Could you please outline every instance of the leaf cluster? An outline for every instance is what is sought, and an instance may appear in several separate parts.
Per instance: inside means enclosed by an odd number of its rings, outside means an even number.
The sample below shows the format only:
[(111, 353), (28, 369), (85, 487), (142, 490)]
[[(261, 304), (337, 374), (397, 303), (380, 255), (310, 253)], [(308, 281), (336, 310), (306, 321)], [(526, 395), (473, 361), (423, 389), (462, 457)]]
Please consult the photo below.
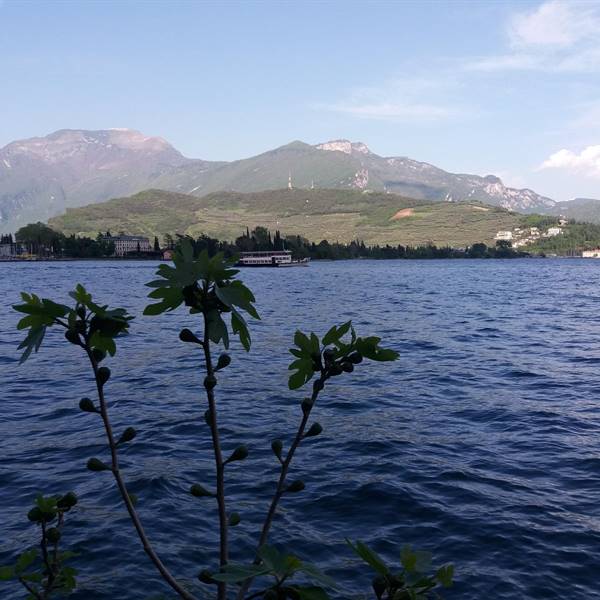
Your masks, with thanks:
[(158, 302), (147, 306), (144, 311), (144, 315), (157, 315), (174, 310), (183, 304), (189, 308), (190, 314), (202, 313), (206, 320), (207, 337), (214, 343), (222, 343), (225, 348), (229, 348), (229, 332), (223, 317), (225, 313), (231, 313), (231, 328), (234, 335), (238, 335), (242, 344), (247, 351), (250, 349), (251, 339), (242, 311), (256, 319), (260, 318), (254, 306), (255, 298), (251, 291), (241, 281), (234, 279), (239, 270), (231, 268), (236, 258), (225, 258), (221, 252), (210, 258), (208, 251), (204, 250), (196, 258), (192, 245), (188, 239), (183, 239), (174, 253), (173, 258), (174, 266), (162, 264), (158, 267), (157, 274), (160, 278), (146, 284), (153, 289), (148, 296)]
[(65, 328), (65, 338), (73, 344), (88, 348), (95, 353), (97, 360), (102, 360), (108, 352), (112, 357), (116, 352), (115, 338), (128, 334), (129, 322), (133, 319), (124, 308), (109, 309), (107, 305), (99, 305), (93, 302), (92, 297), (80, 283), (69, 294), (75, 302), (74, 308), (33, 294), (21, 293), (23, 303), (13, 306), (14, 310), (26, 314), (17, 325), (18, 330), (28, 329), (27, 335), (18, 348), (24, 350), (19, 362), (24, 363), (33, 351), (38, 352), (48, 327), (58, 326)]
[(295, 347), (288, 350), (296, 358), (289, 366), (289, 370), (296, 371), (289, 376), (288, 385), (290, 389), (298, 389), (311, 380), (315, 373), (320, 373), (322, 381), (345, 372), (352, 372), (355, 366), (365, 359), (376, 361), (395, 361), (399, 356), (397, 352), (380, 346), (381, 338), (373, 336), (367, 337), (358, 337), (351, 322), (351, 320), (339, 326), (332, 326), (321, 340), (315, 333), (306, 334), (298, 330), (294, 336)]
[(375, 571), (376, 575), (373, 581), (373, 589), (378, 600), (427, 600), (431, 598), (440, 598), (435, 589), (441, 586), (445, 588), (451, 587), (453, 579), (454, 568), (451, 563), (438, 568), (433, 574), (428, 574), (431, 569), (431, 556), (429, 552), (414, 550), (410, 545), (406, 545), (401, 549), (400, 558), (401, 567), (393, 571), (379, 555), (362, 542), (358, 541), (354, 544), (347, 540), (348, 544), (359, 557)]
[[(266, 577), (273, 580), (273, 584), (264, 589), (256, 595), (266, 600), (328, 600), (328, 596), (323, 586), (328, 587), (335, 587), (335, 582), (312, 565), (302, 561), (294, 555), (288, 555), (281, 553), (273, 546), (264, 545), (259, 548), (258, 555), (261, 560), (261, 565), (241, 565), (227, 564), (220, 573), (212, 575), (213, 581), (240, 584), (250, 578), (257, 578)], [(307, 585), (290, 582), (292, 578), (299, 574), (321, 585)]]
[(29, 592), (27, 599), (47, 598), (54, 592), (66, 594), (76, 588), (76, 570), (70, 566), (64, 565), (66, 561), (76, 555), (70, 552), (59, 552), (59, 545), (65, 514), (71, 510), (77, 503), (77, 497), (72, 491), (62, 496), (47, 496), (37, 495), (34, 506), (27, 514), (28, 520), (41, 527), (41, 552), (36, 548), (32, 548), (20, 554), (13, 565), (4, 566), (0, 567), (0, 579), (5, 581), (16, 580)]

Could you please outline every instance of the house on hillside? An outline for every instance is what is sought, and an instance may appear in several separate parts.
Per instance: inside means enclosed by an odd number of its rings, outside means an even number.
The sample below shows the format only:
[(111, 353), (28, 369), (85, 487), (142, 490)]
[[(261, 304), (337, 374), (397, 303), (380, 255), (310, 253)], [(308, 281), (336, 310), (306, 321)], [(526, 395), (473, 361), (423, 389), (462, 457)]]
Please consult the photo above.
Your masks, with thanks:
[(512, 231), (505, 230), (507, 231), (498, 231), (494, 239), (497, 241), (512, 241), (513, 239), (513, 235)]
[(559, 227), (552, 227), (547, 229), (546, 236), (549, 237), (553, 237), (562, 234), (562, 229)]

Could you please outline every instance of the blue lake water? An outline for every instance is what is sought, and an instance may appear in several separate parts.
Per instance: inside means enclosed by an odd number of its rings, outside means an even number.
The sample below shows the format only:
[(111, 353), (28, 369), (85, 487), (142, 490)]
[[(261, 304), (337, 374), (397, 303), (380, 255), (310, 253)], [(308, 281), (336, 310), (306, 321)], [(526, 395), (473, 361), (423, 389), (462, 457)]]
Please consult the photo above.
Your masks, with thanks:
[[(359, 334), (377, 334), (402, 355), (396, 364), (361, 364), (355, 373), (331, 381), (314, 412), (325, 432), (301, 447), (291, 475), (306, 480), (306, 491), (285, 499), (271, 541), (317, 564), (342, 583), (335, 599), (369, 598), (370, 573), (355, 560), (343, 538), (362, 539), (392, 561), (406, 542), (433, 552), (438, 562), (455, 562), (457, 583), (446, 599), (600, 599), (600, 261), (546, 259), (501, 261), (366, 261), (314, 263), (308, 269), (244, 270), (243, 278), (255, 292), (262, 321), (252, 324), (254, 344), (250, 355), (234, 346), (232, 364), (221, 376), (217, 390), (225, 449), (247, 442), (251, 457), (228, 469), (229, 506), (242, 514), (242, 523), (232, 531), (233, 560), (248, 558), (274, 486), (278, 468), (269, 446), (275, 436), (289, 441), (300, 417), (301, 392), (287, 392), (288, 346), (296, 327), (323, 333), (329, 326), (352, 318)], [(22, 335), (14, 330), (19, 316), (7, 308), (24, 289), (61, 301), (76, 282), (86, 283), (102, 302), (125, 306), (137, 317), (111, 366), (114, 375), (106, 387), (116, 430), (135, 425), (139, 437), (122, 452), (122, 465), (150, 537), (171, 570), (203, 597), (195, 576), (201, 568), (214, 566), (216, 541), (214, 501), (194, 499), (187, 493), (191, 482), (212, 483), (211, 446), (203, 415), (205, 409), (200, 354), (178, 340), (178, 330), (195, 322), (183, 310), (157, 318), (141, 317), (146, 293), (143, 284), (153, 278), (155, 266), (148, 262), (77, 262), (28, 264), (0, 263), (0, 504), (1, 508), (0, 565), (38, 538), (25, 516), (36, 492), (53, 493), (75, 490), (81, 503), (68, 520), (63, 540), (80, 554), (77, 600), (130, 600), (168, 592), (143, 554), (109, 474), (87, 472), (85, 462), (92, 456), (108, 459), (98, 418), (77, 410), (78, 400), (94, 390), (84, 358), (57, 333), (50, 332), (41, 352), (19, 368), (16, 346)], [(1, 584), (0, 597), (10, 600), (25, 597), (19, 589)]]

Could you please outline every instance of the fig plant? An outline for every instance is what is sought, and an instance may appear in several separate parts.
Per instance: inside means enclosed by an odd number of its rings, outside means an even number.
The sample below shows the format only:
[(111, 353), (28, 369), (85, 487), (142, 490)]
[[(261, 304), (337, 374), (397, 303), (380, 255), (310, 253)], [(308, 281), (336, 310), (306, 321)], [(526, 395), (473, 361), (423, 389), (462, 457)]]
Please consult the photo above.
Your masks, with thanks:
[[(296, 332), (291, 353), (294, 359), (290, 365), (289, 389), (296, 390), (312, 381), (310, 393), (302, 400), (299, 424), (288, 448), (281, 439), (272, 440), (271, 449), (280, 467), (278, 479), (256, 543), (256, 548), (247, 565), (231, 564), (229, 558), (229, 529), (237, 525), (242, 517), (228, 505), (225, 475), (228, 464), (248, 459), (247, 445), (239, 445), (227, 455), (222, 446), (216, 393), (219, 372), (231, 365), (230, 355), (222, 351), (215, 360), (216, 346), (230, 349), (230, 329), (247, 352), (251, 348), (251, 340), (246, 318), (259, 319), (253, 293), (238, 279), (233, 259), (225, 259), (221, 253), (211, 257), (205, 251), (196, 256), (188, 240), (183, 239), (173, 256), (173, 266), (160, 264), (156, 279), (147, 284), (152, 290), (148, 295), (154, 302), (146, 307), (144, 315), (158, 315), (184, 306), (192, 318), (198, 317), (199, 323), (179, 332), (180, 341), (199, 347), (203, 357), (206, 404), (204, 418), (210, 430), (214, 459), (214, 483), (198, 482), (191, 486), (190, 495), (216, 501), (219, 530), (219, 553), (217, 567), (202, 569), (197, 577), (200, 583), (213, 588), (217, 600), (262, 598), (266, 600), (327, 600), (336, 583), (316, 568), (293, 555), (283, 554), (267, 542), (280, 504), (288, 495), (302, 492), (305, 486), (302, 480), (289, 477), (293, 459), (303, 442), (319, 435), (324, 428), (311, 418), (317, 400), (330, 381), (350, 373), (365, 360), (386, 362), (396, 360), (399, 355), (393, 350), (381, 347), (379, 337), (359, 337), (350, 322), (331, 327), (321, 339), (314, 333)], [(164, 564), (147, 536), (136, 508), (136, 498), (128, 490), (119, 461), (120, 446), (135, 440), (136, 430), (129, 426), (117, 436), (113, 430), (106, 393), (112, 371), (102, 363), (116, 354), (118, 338), (128, 334), (132, 317), (126, 310), (97, 304), (81, 284), (71, 294), (75, 306), (65, 305), (27, 293), (22, 294), (23, 303), (13, 307), (25, 315), (18, 324), (18, 329), (29, 329), (20, 347), (23, 351), (21, 362), (39, 350), (48, 327), (62, 327), (67, 341), (81, 349), (88, 361), (94, 378), (97, 398), (81, 398), (79, 410), (98, 417), (106, 437), (109, 459), (91, 457), (86, 464), (90, 471), (111, 473), (144, 550), (164, 580), (178, 596), (186, 600), (193, 600), (197, 597), (191, 587), (181, 582)], [(353, 548), (377, 573), (372, 587), (377, 600), (430, 599), (438, 588), (452, 583), (452, 566), (448, 565), (429, 576), (423, 568), (423, 560), (413, 560), (407, 549), (403, 550), (403, 570), (395, 574), (360, 541)], [(47, 598), (56, 591), (64, 592), (75, 585), (74, 572), (63, 566), (56, 552), (57, 562), (46, 565), (41, 577), (25, 571), (35, 557), (26, 553), (17, 566), (3, 568), (0, 573), (2, 579), (15, 578), (27, 588), (32, 598)], [(38, 509), (48, 505), (62, 528), (66, 495), (59, 499), (39, 501)], [(52, 520), (40, 520), (43, 540), (50, 542), (48, 524)]]

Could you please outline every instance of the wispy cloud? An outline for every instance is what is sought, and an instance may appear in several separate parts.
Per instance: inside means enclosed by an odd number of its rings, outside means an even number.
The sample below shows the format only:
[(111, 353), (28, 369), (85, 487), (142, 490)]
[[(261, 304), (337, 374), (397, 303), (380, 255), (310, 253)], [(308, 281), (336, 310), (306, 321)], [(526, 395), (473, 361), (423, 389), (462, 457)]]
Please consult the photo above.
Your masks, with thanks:
[[(337, 102), (314, 105), (314, 108), (350, 115), (360, 118), (367, 119), (397, 121), (437, 121), (459, 115), (465, 112), (463, 108), (453, 103), (448, 97), (451, 84), (442, 77), (438, 77), (430, 79), (420, 77), (418, 78), (396, 79), (388, 81), (378, 87), (359, 88), (351, 91), (347, 98)], [(429, 99), (433, 97), (447, 98), (445, 103), (432, 103)]]
[(542, 163), (539, 170), (550, 169), (559, 169), (574, 174), (582, 175), (590, 177), (600, 177), (600, 145), (592, 145), (583, 149), (581, 152), (577, 153), (567, 149), (562, 149), (552, 155)]
[(535, 9), (514, 14), (507, 26), (507, 52), (494, 56), (486, 56), (465, 62), (464, 69), (472, 71), (537, 70), (556, 72), (591, 72), (600, 70), (600, 3), (596, 0), (588, 1), (568, 0), (551, 0), (542, 4)]

